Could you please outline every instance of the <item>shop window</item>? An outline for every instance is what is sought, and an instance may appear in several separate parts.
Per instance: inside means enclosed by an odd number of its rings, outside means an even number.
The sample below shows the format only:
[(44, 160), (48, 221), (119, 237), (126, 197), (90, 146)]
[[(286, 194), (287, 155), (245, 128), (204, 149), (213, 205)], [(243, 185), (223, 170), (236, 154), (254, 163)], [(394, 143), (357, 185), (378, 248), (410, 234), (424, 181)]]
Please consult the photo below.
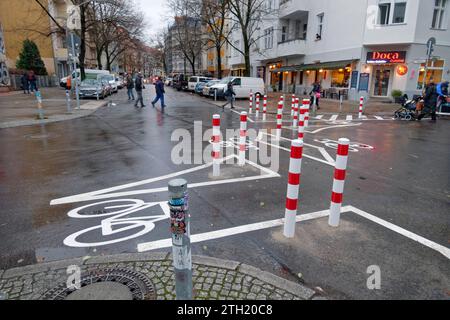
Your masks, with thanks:
[(331, 72), (331, 87), (343, 88), (347, 88), (349, 87), (350, 73), (349, 69), (345, 68), (341, 68), (343, 69), (333, 70)]
[(448, 0), (435, 0), (435, 4), (433, 13), (432, 28), (435, 29), (445, 29), (446, 12)]
[(444, 60), (433, 60), (428, 63), (428, 65), (426, 74), (426, 78), (425, 75), (425, 63), (421, 64), (418, 81), (417, 86), (418, 91), (423, 89), (423, 84), (424, 78), (425, 76), (425, 85), (427, 85), (432, 82), (437, 83), (443, 82), (442, 81), (444, 69)]

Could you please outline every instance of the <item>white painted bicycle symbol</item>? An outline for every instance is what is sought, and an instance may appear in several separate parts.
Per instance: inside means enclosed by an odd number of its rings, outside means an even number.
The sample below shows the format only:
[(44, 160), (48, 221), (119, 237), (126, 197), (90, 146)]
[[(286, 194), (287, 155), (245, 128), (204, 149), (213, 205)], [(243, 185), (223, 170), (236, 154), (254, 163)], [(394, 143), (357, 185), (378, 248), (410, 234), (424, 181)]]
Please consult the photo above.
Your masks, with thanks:
[[(350, 152), (359, 152), (358, 148), (359, 149), (373, 150), (375, 148), (369, 145), (356, 142), (350, 142), (349, 149)], [(338, 149), (338, 141), (327, 139), (316, 139), (313, 141), (323, 144), (327, 147), (334, 149)]]
[[(92, 247), (108, 245), (129, 240), (146, 234), (152, 231), (155, 227), (155, 223), (170, 218), (170, 210), (167, 202), (157, 202), (147, 203), (141, 200), (135, 199), (122, 199), (118, 200), (110, 200), (87, 205), (71, 210), (67, 215), (72, 218), (85, 219), (99, 218), (108, 217), (102, 220), (100, 225), (88, 228), (75, 233), (69, 236), (64, 240), (64, 244), (71, 247)], [(88, 243), (78, 241), (78, 237), (89, 235), (94, 236), (113, 236), (132, 230), (136, 230), (137, 232), (123, 237), (105, 241)], [(160, 206), (164, 214), (159, 215), (132, 217), (128, 217), (130, 214), (150, 208), (156, 206)], [(97, 235), (93, 231), (100, 230), (101, 233), (97, 231)]]

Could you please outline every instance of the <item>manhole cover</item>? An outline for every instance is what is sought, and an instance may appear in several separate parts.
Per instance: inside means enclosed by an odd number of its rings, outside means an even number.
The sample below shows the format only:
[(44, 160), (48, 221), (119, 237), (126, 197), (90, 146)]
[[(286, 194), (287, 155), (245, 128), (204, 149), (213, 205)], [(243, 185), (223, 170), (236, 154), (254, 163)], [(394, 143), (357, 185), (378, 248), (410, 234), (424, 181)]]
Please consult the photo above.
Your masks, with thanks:
[(63, 283), (45, 293), (42, 298), (44, 300), (156, 300), (155, 289), (153, 283), (145, 275), (131, 270), (123, 269), (100, 269), (82, 275), (80, 283), (81, 287), (79, 290), (67, 288), (67, 284)]

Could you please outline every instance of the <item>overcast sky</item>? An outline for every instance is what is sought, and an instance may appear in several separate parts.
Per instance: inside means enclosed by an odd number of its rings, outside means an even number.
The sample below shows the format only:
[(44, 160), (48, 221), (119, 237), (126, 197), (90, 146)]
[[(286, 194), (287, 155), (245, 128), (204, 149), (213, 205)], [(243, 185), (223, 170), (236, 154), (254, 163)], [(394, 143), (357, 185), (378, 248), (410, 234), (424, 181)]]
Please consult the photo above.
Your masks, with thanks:
[(149, 29), (145, 33), (150, 36), (156, 34), (162, 27), (167, 25), (169, 20), (169, 16), (168, 9), (166, 6), (167, 0), (135, 0), (137, 6), (141, 8), (144, 13), (146, 17), (146, 21), (149, 26)]

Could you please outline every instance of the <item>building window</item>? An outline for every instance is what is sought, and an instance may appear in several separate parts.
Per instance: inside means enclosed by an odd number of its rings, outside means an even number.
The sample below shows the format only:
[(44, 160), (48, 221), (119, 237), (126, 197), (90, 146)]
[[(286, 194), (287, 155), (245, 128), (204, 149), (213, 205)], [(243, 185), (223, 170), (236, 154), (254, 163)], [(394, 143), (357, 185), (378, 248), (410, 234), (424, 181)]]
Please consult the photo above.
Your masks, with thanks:
[(272, 26), (271, 28), (265, 29), (264, 32), (264, 49), (269, 49), (273, 48), (273, 33), (274, 28)]
[(288, 27), (286, 26), (282, 26), (282, 29), (281, 42), (286, 42), (288, 37)]
[[(425, 85), (427, 85), (432, 82), (437, 83), (443, 82), (442, 81), (442, 80), (444, 69), (444, 60), (432, 60), (428, 62), (427, 72), (425, 81)], [(422, 90), (423, 83), (425, 71), (425, 63), (424, 63), (422, 64), (421, 65), (420, 70), (417, 87), (418, 90)]]
[(343, 88), (347, 88), (349, 87), (350, 73), (350, 69), (348, 68), (342, 68), (340, 69), (331, 71), (331, 87)]
[(404, 23), (405, 19), (406, 6), (406, 2), (399, 2), (394, 4), (394, 14), (392, 23)]
[(437, 29), (444, 29), (445, 23), (446, 14), (447, 0), (435, 0), (434, 12), (433, 13), (432, 28)]
[(379, 21), (378, 21), (380, 25), (385, 25), (389, 24), (389, 20), (391, 4), (389, 3), (381, 3), (383, 4), (379, 4)]
[(318, 26), (316, 37), (316, 40), (321, 40), (322, 38), (323, 31), (324, 13), (322, 13), (318, 15), (317, 14)]

